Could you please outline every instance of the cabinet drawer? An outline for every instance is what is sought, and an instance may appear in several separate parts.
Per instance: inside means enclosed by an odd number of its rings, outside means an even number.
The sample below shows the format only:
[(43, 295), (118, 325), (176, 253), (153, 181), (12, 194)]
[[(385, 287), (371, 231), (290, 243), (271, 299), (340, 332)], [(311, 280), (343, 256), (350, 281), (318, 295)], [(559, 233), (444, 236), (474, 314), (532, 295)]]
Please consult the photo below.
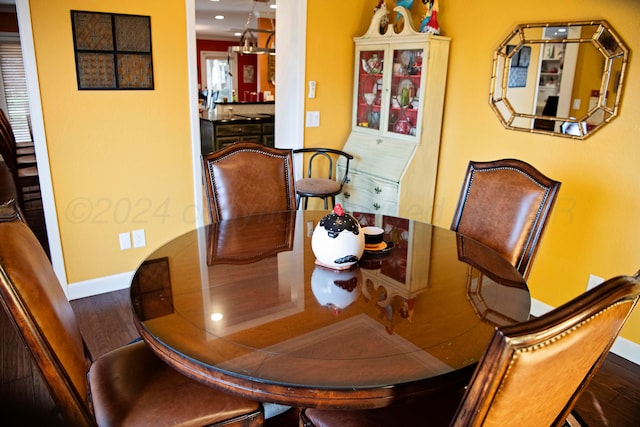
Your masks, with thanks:
[(273, 134), (274, 132), (274, 124), (272, 123), (265, 123), (261, 126), (263, 126), (263, 133), (266, 134)]
[[(339, 197), (347, 206), (347, 210), (352, 210), (370, 212), (378, 212), (388, 214), (393, 214), (397, 213), (399, 200), (399, 187), (397, 183), (379, 179), (369, 175), (361, 174), (356, 171), (350, 171), (347, 182), (344, 187), (343, 192)], [(338, 167), (338, 174), (339, 180), (344, 174), (344, 170)]]
[(399, 192), (398, 184), (393, 182), (379, 179), (368, 175), (360, 174), (356, 172), (350, 172), (345, 187), (349, 187), (353, 192), (361, 193), (367, 197), (380, 201), (385, 201), (397, 203)]
[(274, 147), (274, 136), (272, 135), (264, 135), (262, 140), (262, 144), (268, 147)]
[(262, 144), (262, 137), (259, 135), (253, 135), (249, 136), (238, 136), (218, 137), (215, 139), (216, 145), (216, 150), (219, 150), (229, 145), (239, 142), (253, 142), (257, 143)]
[(226, 124), (222, 125), (216, 126), (215, 130), (216, 136), (242, 135), (247, 134), (262, 134), (262, 124)]
[[(347, 212), (357, 212), (374, 213), (386, 215), (397, 216), (398, 214), (398, 204), (394, 202), (381, 202), (373, 200), (369, 198), (361, 198), (357, 197), (357, 193), (351, 193), (347, 191), (342, 193), (336, 197), (336, 203), (340, 203)], [(356, 194), (355, 198), (353, 194)]]

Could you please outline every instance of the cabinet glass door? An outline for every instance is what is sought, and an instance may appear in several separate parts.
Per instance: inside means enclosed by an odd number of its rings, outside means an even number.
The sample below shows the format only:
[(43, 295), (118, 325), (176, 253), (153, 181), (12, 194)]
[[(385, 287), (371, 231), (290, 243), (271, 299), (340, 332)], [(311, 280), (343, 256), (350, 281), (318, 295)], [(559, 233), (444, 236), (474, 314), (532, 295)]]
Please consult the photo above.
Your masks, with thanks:
[(383, 86), (383, 76), (384, 50), (361, 50), (359, 54), (357, 79), (356, 122), (356, 126), (370, 129), (379, 130), (381, 119), (381, 101)]
[(421, 104), (420, 100), (422, 72), (424, 49), (393, 49), (393, 61), (389, 103), (389, 109), (387, 131), (396, 134), (415, 136), (417, 135), (419, 125)]

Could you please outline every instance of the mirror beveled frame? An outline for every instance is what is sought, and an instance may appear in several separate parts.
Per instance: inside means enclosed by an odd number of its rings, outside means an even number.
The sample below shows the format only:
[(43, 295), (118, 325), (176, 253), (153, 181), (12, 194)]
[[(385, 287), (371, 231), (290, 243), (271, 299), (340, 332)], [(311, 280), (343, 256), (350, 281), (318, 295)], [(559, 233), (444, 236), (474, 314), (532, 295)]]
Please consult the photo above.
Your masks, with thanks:
[[(517, 26), (498, 47), (494, 53), (490, 92), (490, 105), (506, 129), (557, 136), (581, 140), (590, 136), (616, 117), (619, 111), (629, 55), (629, 49), (606, 21), (602, 20), (588, 21), (523, 24)], [(512, 68), (512, 61), (516, 60), (523, 47), (529, 46), (528, 54), (534, 49), (538, 52), (537, 57), (542, 61), (542, 49), (559, 44), (564, 55), (566, 47), (578, 42), (575, 55), (583, 44), (592, 46), (604, 57), (604, 64), (599, 82), (599, 90), (591, 95), (587, 112), (580, 117), (546, 115), (537, 113), (534, 105), (529, 105), (531, 111), (518, 111), (509, 97), (509, 92), (515, 93), (509, 75)], [(546, 38), (542, 36), (546, 30), (556, 28), (572, 29), (571, 34), (565, 38)], [(537, 99), (541, 75), (536, 68), (535, 75), (536, 93), (531, 95)], [(536, 123), (546, 122), (550, 126), (537, 126)], [(609, 97), (610, 92), (614, 93), (615, 97)], [(527, 54), (527, 68), (529, 65), (529, 58)], [(531, 62), (533, 66), (534, 59), (532, 54)], [(536, 104), (532, 99), (531, 104)]]

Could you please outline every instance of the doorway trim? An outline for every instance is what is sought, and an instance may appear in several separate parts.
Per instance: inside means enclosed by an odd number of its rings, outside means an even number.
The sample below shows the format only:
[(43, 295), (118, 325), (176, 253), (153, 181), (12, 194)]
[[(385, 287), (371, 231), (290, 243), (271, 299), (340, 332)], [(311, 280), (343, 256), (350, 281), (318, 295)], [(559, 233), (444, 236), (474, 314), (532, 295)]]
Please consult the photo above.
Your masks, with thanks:
[[(284, 26), (291, 22), (291, 28), (286, 27), (278, 36), (276, 81), (288, 83), (279, 86), (277, 95), (281, 102), (276, 102), (276, 141), (283, 141), (277, 145), (282, 148), (298, 148), (304, 146), (304, 89), (306, 58), (306, 22), (307, 0), (278, 0), (276, 19)], [(43, 208), (49, 243), (52, 266), (65, 294), (69, 299), (69, 291), (52, 182), (42, 108), (30, 11), (29, 0), (16, 0), (16, 10), (20, 31), (20, 38), (26, 75), (36, 156), (43, 202)], [(204, 225), (204, 213), (198, 108), (197, 91), (197, 67), (189, 66), (188, 83), (191, 115), (192, 169), (194, 192), (195, 226)], [(189, 64), (196, 64), (197, 55), (195, 25), (195, 0), (185, 0), (187, 40), (187, 59)], [(95, 288), (97, 294), (121, 287), (122, 275), (127, 276), (133, 272), (123, 272), (109, 277), (99, 278), (94, 280), (109, 282), (104, 286)]]
[(65, 294), (68, 298), (68, 284), (61, 242), (50, 168), (48, 152), (45, 134), (38, 76), (35, 56), (35, 52), (29, 4), (29, 0), (16, 0), (16, 12), (20, 29), (19, 33), (25, 71), (31, 118), (34, 143), (44, 215), (45, 223), (49, 245), (52, 266)]
[[(306, 50), (307, 0), (277, 0), (276, 23), (280, 23), (280, 29), (277, 34), (276, 65), (276, 82), (277, 88), (275, 110), (275, 139), (277, 148), (302, 148), (304, 144), (304, 125)], [(201, 153), (197, 91), (197, 67), (189, 67), (189, 79), (191, 115), (192, 155), (196, 226), (205, 225), (203, 184)], [(188, 59), (189, 64), (196, 64), (197, 53), (195, 23), (195, 0), (186, 0)]]

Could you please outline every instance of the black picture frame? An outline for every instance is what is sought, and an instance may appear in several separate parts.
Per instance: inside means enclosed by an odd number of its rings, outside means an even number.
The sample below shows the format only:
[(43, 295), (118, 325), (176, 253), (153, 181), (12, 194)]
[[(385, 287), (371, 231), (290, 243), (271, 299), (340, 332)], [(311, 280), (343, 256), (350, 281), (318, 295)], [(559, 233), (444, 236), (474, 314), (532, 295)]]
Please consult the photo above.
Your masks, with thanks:
[(151, 25), (150, 16), (120, 14), (71, 10), (71, 17), (78, 90), (154, 90), (154, 85), (151, 37)]

